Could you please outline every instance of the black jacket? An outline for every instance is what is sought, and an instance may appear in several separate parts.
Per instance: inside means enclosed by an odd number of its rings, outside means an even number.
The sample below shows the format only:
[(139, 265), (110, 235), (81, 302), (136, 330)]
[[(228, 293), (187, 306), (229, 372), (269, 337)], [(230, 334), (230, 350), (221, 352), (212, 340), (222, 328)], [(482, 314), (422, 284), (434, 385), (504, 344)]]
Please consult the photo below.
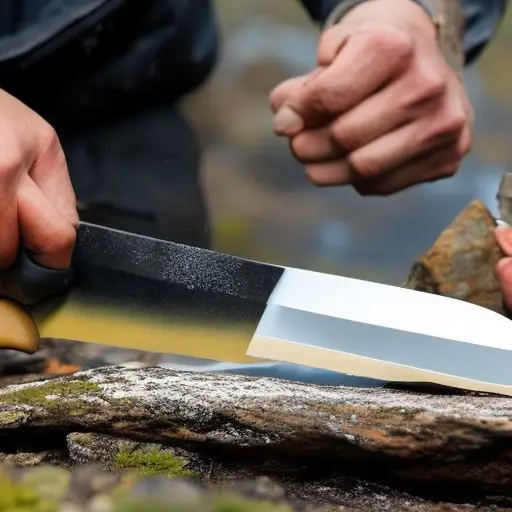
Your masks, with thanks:
[[(209, 74), (216, 61), (218, 40), (215, 15), (211, 0), (0, 0), (0, 86), (19, 98), (55, 124), (83, 125), (86, 121), (115, 115), (159, 101), (172, 102), (201, 84)], [(507, 0), (463, 0), (467, 14), (468, 27), (466, 31), (465, 46), (468, 60), (474, 58), (491, 38), (504, 11)], [(313, 20), (320, 25), (340, 0), (300, 0)]]

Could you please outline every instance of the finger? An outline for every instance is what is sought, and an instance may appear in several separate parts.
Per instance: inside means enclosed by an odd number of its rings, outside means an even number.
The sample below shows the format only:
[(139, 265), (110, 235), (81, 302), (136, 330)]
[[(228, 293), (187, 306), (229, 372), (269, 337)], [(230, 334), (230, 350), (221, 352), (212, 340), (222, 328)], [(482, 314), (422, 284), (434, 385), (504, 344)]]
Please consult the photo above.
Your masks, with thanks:
[(458, 169), (461, 163), (461, 159), (460, 152), (457, 146), (452, 144), (432, 152), (424, 155), (409, 162), (405, 165), (394, 170), (381, 178), (368, 180), (360, 177), (360, 175), (353, 179), (354, 188), (362, 195), (387, 195), (401, 191), (420, 183), (436, 181), (453, 175)]
[(51, 202), (28, 175), (23, 175), (17, 194), (18, 217), (22, 242), (33, 254), (38, 263), (49, 268), (68, 268), (71, 262), (72, 253), (76, 239), (76, 231), (74, 227)]
[(304, 163), (318, 163), (340, 158), (345, 155), (335, 141), (331, 134), (331, 127), (328, 125), (320, 128), (307, 130), (301, 132), (290, 140), (290, 145), (292, 152), (297, 159)]
[(317, 52), (317, 60), (319, 65), (325, 67), (331, 65), (332, 63), (348, 40), (349, 35), (339, 24), (331, 27), (323, 31), (319, 40)]
[(10, 266), (14, 261), (17, 254), (19, 243), (18, 218), (17, 213), (16, 190), (18, 186), (19, 173), (24, 171), (24, 160), (20, 157), (20, 153), (13, 149), (17, 147), (16, 134), (8, 127), (1, 132), (6, 135), (1, 138), (0, 143), (0, 253), (0, 269), (4, 270)]
[[(281, 124), (279, 133), (283, 135), (294, 135), (305, 127), (316, 127), (332, 120), (356, 105), (381, 88), (408, 65), (413, 51), (401, 37), (381, 37), (377, 40), (370, 34), (361, 34), (349, 38), (331, 65), (324, 69), (313, 78), (305, 83), (281, 106), (278, 115), (285, 109), (286, 115), (291, 119), (290, 110), (302, 119), (302, 124)], [(380, 44), (379, 51), (375, 51), (376, 44)]]
[(512, 256), (512, 228), (507, 226), (498, 226), (495, 231), (495, 235), (498, 243), (504, 253), (508, 256)]
[(15, 260), (17, 254), (19, 243), (18, 218), (17, 211), (16, 194), (14, 184), (2, 182), (0, 176), (0, 195), (1, 213), (0, 220), (1, 224), (0, 235), (0, 269), (4, 270), (10, 266)]
[(346, 159), (342, 158), (337, 160), (328, 162), (305, 165), (305, 171), (308, 178), (311, 182), (318, 186), (326, 187), (329, 186), (339, 186), (349, 184), (352, 182), (353, 178), (350, 167)]
[(331, 134), (337, 146), (341, 148), (347, 153), (352, 152), (363, 147), (398, 128), (412, 121), (419, 116), (419, 107), (410, 107), (401, 101), (402, 95), (401, 89), (403, 84), (398, 84), (386, 88), (372, 95), (362, 102), (343, 114), (337, 119), (331, 123)]
[(323, 68), (317, 68), (310, 73), (287, 81), (276, 88), (271, 94), (271, 107), (274, 113), (273, 130), (278, 135), (283, 135), (293, 127), (293, 132), (298, 133), (304, 126), (302, 118), (294, 111), (286, 107), (282, 108), (290, 98), (299, 93), (300, 89), (313, 80), (323, 71)]
[(290, 96), (295, 93), (298, 89), (307, 79), (308, 75), (303, 75), (291, 78), (282, 82), (274, 88), (271, 92), (269, 96), (269, 104), (271, 109), (273, 113), (276, 113), (277, 111)]
[(512, 257), (505, 257), (500, 260), (496, 265), (495, 272), (501, 288), (505, 304), (508, 310), (512, 310)]
[(47, 136), (42, 138), (43, 143), (39, 146), (37, 155), (29, 171), (29, 175), (56, 209), (75, 227), (78, 225), (78, 217), (76, 203), (76, 197), (72, 185), (68, 170), (66, 159), (59, 140), (54, 131), (49, 127), (49, 131)]
[[(385, 135), (350, 154), (349, 161), (355, 173), (366, 179), (378, 179), (384, 175), (401, 167), (418, 158), (422, 159), (425, 154), (436, 151), (446, 146), (453, 146), (458, 151), (462, 128), (457, 120), (457, 126), (442, 128), (436, 127), (431, 119), (424, 117), (415, 122), (403, 126)], [(436, 123), (446, 123), (443, 118)]]

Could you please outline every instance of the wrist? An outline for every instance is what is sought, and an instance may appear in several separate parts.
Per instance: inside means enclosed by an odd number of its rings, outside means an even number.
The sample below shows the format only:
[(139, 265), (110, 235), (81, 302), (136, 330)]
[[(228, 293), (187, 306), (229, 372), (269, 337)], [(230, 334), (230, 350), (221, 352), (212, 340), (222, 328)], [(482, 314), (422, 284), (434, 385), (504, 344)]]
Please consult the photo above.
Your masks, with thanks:
[(434, 27), (435, 26), (434, 22), (435, 10), (432, 3), (437, 0), (340, 0), (338, 5), (334, 7), (327, 18), (324, 27), (328, 28), (338, 23), (343, 19), (354, 9), (360, 6), (362, 7), (369, 4), (382, 3), (397, 3), (405, 4), (408, 6), (416, 6), (422, 9)]
[[(337, 7), (332, 10), (327, 19), (325, 25), (326, 29), (343, 22), (354, 23), (358, 25), (366, 25), (373, 22), (376, 17), (381, 22), (386, 23), (386, 18), (391, 24), (405, 22), (414, 34), (421, 34), (427, 37), (436, 40), (443, 56), (461, 78), (464, 65), (464, 54), (463, 47), (464, 25), (465, 18), (461, 0), (341, 0)], [(396, 16), (396, 12), (400, 12), (401, 16)]]

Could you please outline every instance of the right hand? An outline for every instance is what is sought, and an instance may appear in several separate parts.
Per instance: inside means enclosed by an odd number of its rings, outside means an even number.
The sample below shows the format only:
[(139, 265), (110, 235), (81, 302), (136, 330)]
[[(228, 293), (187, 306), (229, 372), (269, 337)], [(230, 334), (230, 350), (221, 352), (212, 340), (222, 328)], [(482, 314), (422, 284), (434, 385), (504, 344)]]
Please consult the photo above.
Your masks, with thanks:
[(453, 176), (459, 168), (463, 158), (471, 150), (473, 135), (473, 110), (464, 86), (454, 69), (450, 67), (440, 48), (434, 24), (421, 6), (409, 0), (371, 0), (354, 7), (340, 22), (324, 31), (320, 37), (316, 69), (307, 75), (287, 80), (274, 89), (270, 97), (271, 108), (275, 112), (274, 127), (276, 134), (288, 137), (294, 156), (303, 164), (310, 181), (321, 186), (335, 186), (352, 185), (360, 195), (387, 195), (396, 193), (412, 186)]
[(52, 127), (37, 114), (15, 98), (4, 91), (0, 90), (0, 269), (6, 269), (15, 261), (20, 242), (28, 249), (37, 263), (48, 268), (63, 269), (70, 267), (73, 250), (76, 240), (76, 230), (79, 221), (75, 196), (69, 175), (66, 160), (58, 138)]

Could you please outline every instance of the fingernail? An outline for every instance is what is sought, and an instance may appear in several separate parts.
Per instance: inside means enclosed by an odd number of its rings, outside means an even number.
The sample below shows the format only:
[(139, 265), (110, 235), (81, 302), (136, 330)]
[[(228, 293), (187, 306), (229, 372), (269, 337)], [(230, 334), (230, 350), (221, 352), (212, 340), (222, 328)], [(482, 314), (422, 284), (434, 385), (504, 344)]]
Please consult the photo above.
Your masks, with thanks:
[(285, 106), (280, 109), (274, 117), (274, 130), (279, 133), (283, 133), (287, 131), (293, 130), (293, 131), (302, 129), (302, 120), (300, 116), (294, 111), (289, 107)]

